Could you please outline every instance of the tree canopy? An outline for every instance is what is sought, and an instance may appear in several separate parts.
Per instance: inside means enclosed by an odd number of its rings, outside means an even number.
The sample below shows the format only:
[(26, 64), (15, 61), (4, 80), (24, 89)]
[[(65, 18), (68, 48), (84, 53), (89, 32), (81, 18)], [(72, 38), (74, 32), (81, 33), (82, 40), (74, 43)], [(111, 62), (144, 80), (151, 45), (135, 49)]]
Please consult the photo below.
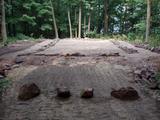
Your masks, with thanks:
[[(41, 37), (50, 38), (56, 38), (56, 30), (59, 38), (63, 38), (68, 37), (78, 37), (78, 33), (82, 37), (91, 36), (97, 34), (122, 34), (131, 36), (132, 38), (138, 35), (144, 38), (146, 29), (147, 5), (147, 0), (6, 0), (5, 3), (6, 27), (8, 36), (13, 37), (20, 35), (23, 35), (37, 38)], [(160, 24), (159, 20), (160, 14), (160, 0), (148, 0), (153, 2), (151, 2), (151, 8), (150, 23), (149, 30), (148, 34), (155, 35), (160, 34)]]

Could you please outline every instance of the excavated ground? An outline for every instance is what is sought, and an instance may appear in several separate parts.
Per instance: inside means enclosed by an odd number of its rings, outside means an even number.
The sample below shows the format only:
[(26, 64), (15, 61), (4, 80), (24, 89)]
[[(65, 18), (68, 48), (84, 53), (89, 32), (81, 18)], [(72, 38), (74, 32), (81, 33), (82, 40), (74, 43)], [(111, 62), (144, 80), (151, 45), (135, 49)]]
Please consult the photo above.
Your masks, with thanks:
[[(134, 71), (136, 68), (151, 67), (155, 68), (160, 62), (160, 55), (140, 48), (137, 48), (127, 42), (110, 40), (102, 41), (104, 40), (82, 39), (65, 39), (61, 40), (45, 40), (23, 50), (21, 50), (8, 54), (4, 54), (0, 56), (0, 63), (3, 64), (8, 60), (7, 64), (12, 63), (12, 69), (6, 73), (8, 73), (7, 77), (13, 82), (4, 93), (0, 107), (0, 119), (5, 120), (159, 120), (160, 116), (160, 102), (152, 97), (139, 83), (135, 82)], [(41, 95), (26, 102), (18, 101), (17, 98), (19, 87), (26, 83), (29, 83), (34, 82), (41, 88)], [(117, 89), (121, 87), (126, 87), (129, 86), (134, 87), (138, 92), (140, 96), (140, 99), (135, 101), (121, 101), (111, 97), (110, 93), (113, 88)], [(56, 87), (67, 86), (71, 91), (72, 95), (70, 99), (66, 100), (60, 100), (56, 98)], [(80, 96), (81, 89), (85, 88), (90, 87), (94, 88), (94, 98), (87, 100), (81, 99)], [(15, 66), (14, 59), (17, 58), (23, 62)], [(8, 58), (13, 58), (9, 60)]]

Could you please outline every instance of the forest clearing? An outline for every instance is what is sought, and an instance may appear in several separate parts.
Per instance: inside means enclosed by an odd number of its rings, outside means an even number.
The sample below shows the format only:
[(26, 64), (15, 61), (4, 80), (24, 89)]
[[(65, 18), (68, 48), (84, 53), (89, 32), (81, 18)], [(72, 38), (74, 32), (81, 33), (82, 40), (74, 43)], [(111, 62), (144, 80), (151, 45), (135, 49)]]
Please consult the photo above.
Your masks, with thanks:
[[(51, 119), (70, 120), (92, 119), (94, 120), (98, 119), (103, 120), (107, 119), (128, 120), (128, 119), (145, 120), (151, 119), (155, 120), (159, 120), (160, 115), (159, 96), (158, 92), (159, 88), (153, 90), (150, 88), (154, 83), (154, 74), (159, 68), (156, 67), (160, 65), (160, 55), (144, 49), (135, 47), (135, 46), (123, 41), (91, 39), (66, 39), (58, 40), (54, 40), (41, 40), (41, 42), (35, 43), (30, 43), (30, 45), (24, 46), (27, 42), (27, 41), (17, 43), (10, 46), (8, 53), (1, 53), (1, 65), (7, 65), (10, 69), (6, 71), (7, 76), (12, 82), (3, 94), (1, 106), (1, 119), (8, 120), (17, 120), (15, 119), (23, 120), (32, 119), (43, 120)], [(115, 98), (110, 95), (112, 89), (117, 89), (130, 86), (137, 90), (140, 97), (137, 101), (122, 101)], [(40, 88), (41, 92), (38, 97), (25, 101), (18, 100), (19, 89), (23, 84), (34, 83)], [(60, 99), (56, 98), (56, 88), (60, 88), (63, 86), (67, 87), (71, 92), (71, 97), (68, 99)], [(81, 90), (87, 87), (94, 88), (94, 97), (89, 100), (81, 99), (80, 94)], [(20, 50), (16, 50), (16, 48), (21, 48)]]
[(160, 0), (0, 0), (0, 120), (160, 120), (160, 21)]

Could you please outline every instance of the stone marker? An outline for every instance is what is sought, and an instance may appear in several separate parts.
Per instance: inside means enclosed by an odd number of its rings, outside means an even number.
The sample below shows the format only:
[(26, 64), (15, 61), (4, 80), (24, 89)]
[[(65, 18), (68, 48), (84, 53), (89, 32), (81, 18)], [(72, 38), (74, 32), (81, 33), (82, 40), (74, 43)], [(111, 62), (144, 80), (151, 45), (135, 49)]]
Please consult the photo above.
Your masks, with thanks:
[(94, 89), (92, 88), (86, 88), (82, 90), (81, 94), (81, 98), (92, 98), (94, 94)]
[(134, 88), (130, 87), (125, 87), (127, 88), (121, 88), (118, 90), (114, 90), (111, 92), (111, 96), (112, 96), (118, 99), (123, 100), (137, 100), (139, 97), (138, 93)]
[(34, 83), (29, 83), (31, 84), (26, 84), (21, 87), (20, 88), (19, 92), (18, 99), (24, 101), (31, 99), (39, 95), (40, 94), (40, 90), (38, 86)]
[(62, 88), (58, 88), (56, 89), (57, 93), (57, 97), (62, 98), (69, 98), (71, 95), (70, 90), (66, 87), (60, 87)]

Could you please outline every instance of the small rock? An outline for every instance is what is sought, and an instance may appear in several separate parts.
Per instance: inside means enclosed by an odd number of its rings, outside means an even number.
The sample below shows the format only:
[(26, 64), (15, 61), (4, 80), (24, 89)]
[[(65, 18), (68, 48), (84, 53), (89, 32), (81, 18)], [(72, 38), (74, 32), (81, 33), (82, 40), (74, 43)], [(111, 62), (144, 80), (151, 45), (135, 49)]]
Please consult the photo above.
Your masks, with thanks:
[(81, 98), (92, 98), (94, 94), (94, 92), (93, 88), (87, 88), (83, 90), (82, 90), (81, 94)]
[(154, 52), (155, 50), (155, 48), (153, 47), (149, 49), (151, 50), (150, 51)]
[(141, 79), (144, 79), (149, 80), (154, 79), (155, 75), (155, 72), (151, 70), (147, 69), (144, 69), (140, 70), (136, 70), (134, 73), (135, 75)]
[(26, 84), (21, 87), (19, 91), (18, 99), (24, 101), (31, 99), (39, 95), (40, 94), (40, 90), (38, 86), (34, 83), (29, 83), (31, 84)]
[(138, 70), (134, 71), (134, 74), (139, 75), (141, 75), (141, 70)]
[(128, 88), (121, 88), (118, 90), (114, 90), (111, 92), (111, 96), (112, 96), (118, 99), (123, 100), (137, 100), (139, 97), (138, 93), (135, 89), (131, 87), (126, 87)]
[(23, 63), (24, 62), (24, 58), (20, 57), (16, 57), (15, 62), (17, 64)]
[(5, 76), (6, 76), (5, 70), (0, 68), (0, 75)]
[(84, 57), (86, 55), (79, 53), (74, 53), (70, 54), (68, 53), (63, 56), (67, 57), (71, 56), (76, 57)]
[(13, 69), (21, 67), (19, 66), (21, 65), (16, 64), (12, 66)]
[(0, 75), (0, 79), (4, 79), (5, 77), (2, 75)]
[(5, 70), (11, 70), (11, 66), (13, 65), (10, 64), (5, 64), (4, 67)]
[(63, 88), (59, 88), (55, 89), (57, 90), (57, 97), (62, 98), (69, 98), (71, 95), (70, 90), (66, 87), (61, 87)]

